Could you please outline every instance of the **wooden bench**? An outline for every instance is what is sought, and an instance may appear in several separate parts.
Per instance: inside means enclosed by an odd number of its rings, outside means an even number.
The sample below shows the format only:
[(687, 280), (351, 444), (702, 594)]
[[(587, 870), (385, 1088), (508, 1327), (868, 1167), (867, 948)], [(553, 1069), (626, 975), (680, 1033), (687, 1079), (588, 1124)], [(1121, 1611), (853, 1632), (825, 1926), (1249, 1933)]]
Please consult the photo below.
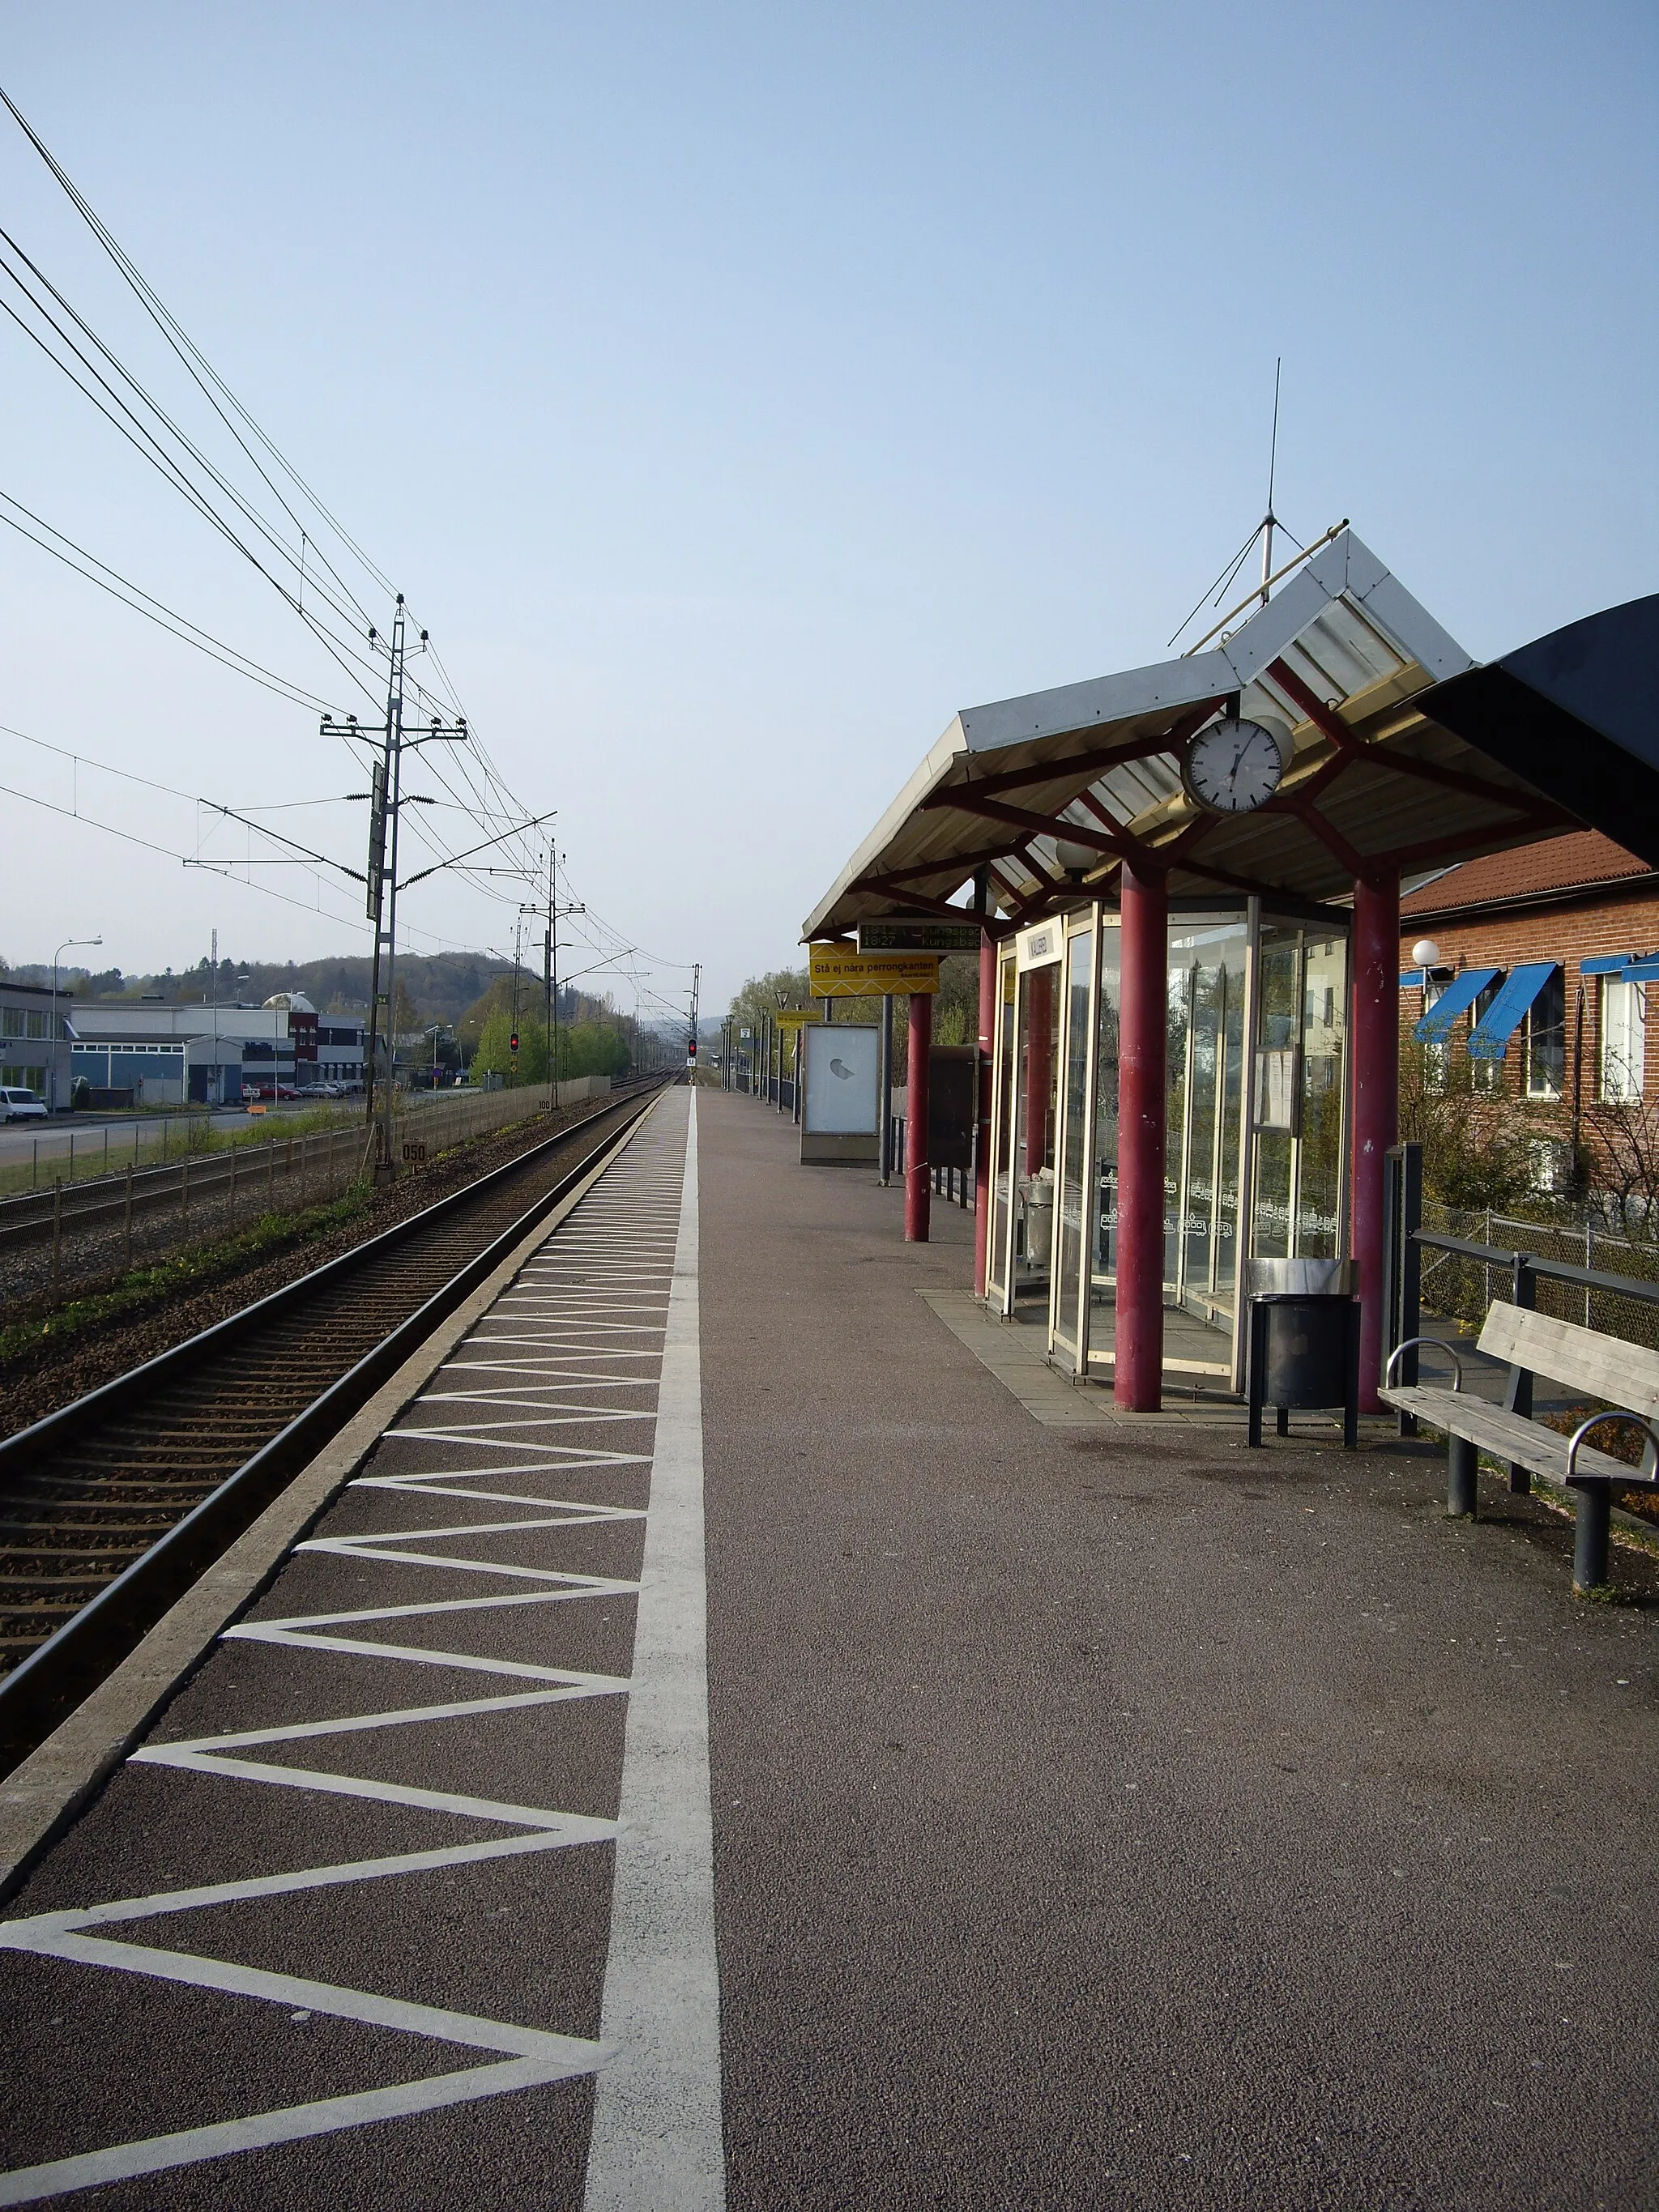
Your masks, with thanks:
[[(1574, 1587), (1589, 1590), (1606, 1583), (1611, 1491), (1659, 1485), (1659, 1352), (1574, 1323), (1496, 1300), (1488, 1310), (1477, 1349), (1523, 1375), (1542, 1374), (1574, 1393), (1607, 1402), (1613, 1409), (1589, 1416), (1571, 1437), (1462, 1390), (1462, 1364), (1455, 1347), (1437, 1339), (1417, 1337), (1398, 1346), (1389, 1358), (1381, 1395), (1385, 1403), (1448, 1436), (1448, 1513), (1473, 1517), (1476, 1510), (1476, 1457), (1480, 1451), (1574, 1488), (1577, 1493)], [(1447, 1357), (1455, 1370), (1452, 1386), (1395, 1383), (1395, 1373), (1402, 1355), (1414, 1346)], [(1585, 1440), (1593, 1431), (1618, 1425), (1643, 1431), (1646, 1442), (1639, 1469), (1590, 1447)]]

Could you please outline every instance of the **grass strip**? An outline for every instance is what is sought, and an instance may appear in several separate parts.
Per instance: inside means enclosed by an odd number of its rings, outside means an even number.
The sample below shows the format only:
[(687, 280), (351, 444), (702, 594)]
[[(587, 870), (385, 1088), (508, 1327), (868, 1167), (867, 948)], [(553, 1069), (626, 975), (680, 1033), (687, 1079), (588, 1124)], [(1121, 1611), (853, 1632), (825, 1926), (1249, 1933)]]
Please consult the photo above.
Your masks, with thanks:
[(366, 1182), (350, 1187), (340, 1199), (294, 1213), (267, 1213), (232, 1236), (186, 1249), (127, 1272), (106, 1288), (64, 1302), (41, 1318), (12, 1322), (0, 1328), (0, 1364), (17, 1358), (48, 1340), (59, 1340), (136, 1315), (169, 1298), (214, 1285), (233, 1273), (343, 1226), (368, 1210), (374, 1194)]

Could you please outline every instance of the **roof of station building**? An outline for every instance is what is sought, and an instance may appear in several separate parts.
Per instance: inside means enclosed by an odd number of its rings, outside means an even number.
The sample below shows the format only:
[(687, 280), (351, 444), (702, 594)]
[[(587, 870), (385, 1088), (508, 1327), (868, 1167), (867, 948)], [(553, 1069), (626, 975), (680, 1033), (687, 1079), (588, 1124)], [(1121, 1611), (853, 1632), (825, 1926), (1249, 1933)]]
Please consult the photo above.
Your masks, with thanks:
[(1634, 878), (1644, 884), (1656, 872), (1643, 858), (1632, 854), (1598, 830), (1577, 832), (1456, 865), (1401, 899), (1402, 918), (1464, 909), (1608, 890), (1629, 892)]
[[(1357, 876), (1396, 868), (1411, 872), (1583, 828), (1557, 794), (1423, 712), (1424, 696), (1442, 686), (1451, 695), (1476, 667), (1468, 654), (1345, 524), (1313, 548), (1283, 588), (1212, 645), (1171, 660), (959, 712), (803, 925), (805, 939), (840, 935), (884, 914), (962, 911), (963, 888), (983, 868), (993, 927), (1014, 927), (1080, 896), (1110, 895), (1125, 860), (1164, 871), (1177, 897), (1260, 896), (1301, 903), (1347, 897)], [(1272, 801), (1242, 817), (1211, 814), (1188, 797), (1180, 772), (1188, 740), (1228, 710), (1273, 714), (1292, 726), (1293, 756)], [(1080, 872), (1059, 858), (1059, 847), (1095, 856)]]

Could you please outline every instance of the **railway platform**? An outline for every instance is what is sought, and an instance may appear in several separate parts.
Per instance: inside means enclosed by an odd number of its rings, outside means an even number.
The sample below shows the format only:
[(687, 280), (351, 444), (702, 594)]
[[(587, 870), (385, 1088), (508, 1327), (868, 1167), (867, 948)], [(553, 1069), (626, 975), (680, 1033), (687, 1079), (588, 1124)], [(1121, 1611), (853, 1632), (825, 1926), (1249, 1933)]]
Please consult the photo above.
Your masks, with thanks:
[(246, 1597), (152, 1632), (179, 1683), (106, 1784), (36, 1857), (0, 1911), (4, 2204), (67, 2199), (116, 2208), (573, 2207), (597, 2212), (908, 2207), (1633, 2208), (1651, 2200), (1655, 1929), (1645, 1858), (1659, 1808), (1653, 1591), (1575, 1605), (1559, 1567), (1571, 1530), (1524, 1498), (1477, 1530), (1444, 1522), (1433, 1449), (1373, 1435), (1352, 1455), (1308, 1427), (1247, 1455), (1241, 1414), (1195, 1403), (1166, 1416), (1111, 1419), (968, 1307), (972, 1218), (938, 1206), (931, 1244), (901, 1242), (902, 1196), (854, 1168), (802, 1169), (789, 1126), (745, 1097), (671, 1090), (337, 1449), (316, 1509), (273, 1510), (238, 1547)]

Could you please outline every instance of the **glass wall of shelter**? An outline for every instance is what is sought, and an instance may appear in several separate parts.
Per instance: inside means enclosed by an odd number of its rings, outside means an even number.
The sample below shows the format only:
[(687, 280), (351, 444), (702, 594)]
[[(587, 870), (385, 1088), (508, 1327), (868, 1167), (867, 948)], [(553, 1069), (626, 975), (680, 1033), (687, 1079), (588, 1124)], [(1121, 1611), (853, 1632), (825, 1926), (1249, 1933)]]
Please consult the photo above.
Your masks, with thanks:
[[(1237, 907), (1171, 911), (1168, 926), (1164, 1367), (1223, 1389), (1243, 1388), (1245, 1267), (1253, 1257), (1346, 1257), (1346, 1052), (1350, 991), (1346, 915), (1278, 915), (1255, 899)], [(994, 1066), (988, 1298), (1006, 1316), (1045, 1328), (1048, 1355), (1067, 1370), (1105, 1380), (1113, 1370), (1118, 1133), (1119, 915), (1094, 902), (1023, 933), (1001, 946)]]

